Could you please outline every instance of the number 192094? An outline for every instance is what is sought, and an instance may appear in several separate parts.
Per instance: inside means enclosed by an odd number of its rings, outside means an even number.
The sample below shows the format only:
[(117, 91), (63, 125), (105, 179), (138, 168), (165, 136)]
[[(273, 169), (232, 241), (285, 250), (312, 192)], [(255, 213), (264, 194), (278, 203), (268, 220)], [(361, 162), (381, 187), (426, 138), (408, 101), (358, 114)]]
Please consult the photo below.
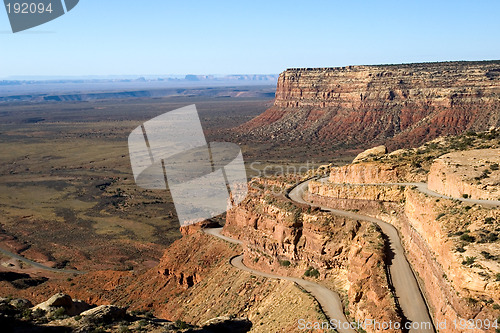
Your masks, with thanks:
[(50, 3), (46, 5), (43, 3), (7, 3), (6, 6), (8, 14), (14, 13), (15, 14), (35, 14), (52, 13), (52, 4)]

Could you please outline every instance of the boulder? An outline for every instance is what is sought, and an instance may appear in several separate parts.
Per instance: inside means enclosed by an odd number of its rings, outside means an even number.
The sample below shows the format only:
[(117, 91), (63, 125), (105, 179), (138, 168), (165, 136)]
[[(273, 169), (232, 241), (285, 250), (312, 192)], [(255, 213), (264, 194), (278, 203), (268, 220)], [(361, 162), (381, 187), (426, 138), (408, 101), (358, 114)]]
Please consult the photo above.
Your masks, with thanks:
[(368, 149), (362, 152), (356, 156), (352, 163), (360, 162), (369, 158), (375, 157), (379, 157), (384, 156), (387, 152), (387, 148), (383, 145)]
[(126, 315), (126, 310), (127, 309), (111, 305), (102, 305), (97, 307), (96, 307), (81, 313), (80, 314), (86, 322), (93, 323), (102, 323), (107, 324), (124, 319)]
[(74, 300), (68, 295), (62, 293), (58, 293), (49, 298), (48, 300), (37, 305), (32, 309), (33, 311), (38, 310), (42, 310), (49, 314), (55, 311), (61, 307), (65, 309), (65, 314), (70, 316), (74, 316), (79, 314), (84, 311), (89, 309), (90, 305), (82, 301), (78, 300)]
[(400, 149), (396, 150), (388, 154), (388, 156), (392, 157), (393, 156), (399, 156), (409, 152), (409, 150), (407, 149)]
[(68, 295), (61, 293), (57, 293), (51, 297), (46, 301), (39, 304), (34, 307), (33, 310), (41, 309), (47, 312), (52, 312), (50, 311), (60, 307), (69, 308), (71, 307), (72, 303), (72, 298)]
[(9, 304), (17, 309), (23, 310), (29, 308), (33, 307), (33, 305), (30, 300), (24, 299), (15, 299), (11, 301), (10, 302)]

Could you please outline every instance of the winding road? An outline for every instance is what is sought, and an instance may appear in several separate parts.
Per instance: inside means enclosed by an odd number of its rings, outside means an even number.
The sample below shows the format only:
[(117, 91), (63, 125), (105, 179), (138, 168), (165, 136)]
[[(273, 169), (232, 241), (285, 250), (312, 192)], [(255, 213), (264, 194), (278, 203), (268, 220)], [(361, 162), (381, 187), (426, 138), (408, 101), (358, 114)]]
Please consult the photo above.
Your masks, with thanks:
[[(425, 333), (431, 333), (435, 332), (427, 306), (413, 271), (405, 256), (404, 250), (397, 229), (390, 224), (379, 219), (349, 211), (340, 210), (328, 207), (316, 206), (335, 215), (371, 222), (378, 225), (389, 240), (389, 246), (394, 255), (391, 261), (388, 265), (390, 282), (394, 288), (396, 297), (405, 317), (411, 322), (409, 329), (410, 333), (420, 332)], [(231, 265), (247, 272), (269, 278), (281, 279), (295, 282), (315, 297), (330, 320), (334, 320), (340, 324), (338, 331), (342, 333), (347, 332), (351, 333), (356, 331), (349, 327), (339, 295), (322, 285), (304, 279), (276, 275), (262, 272), (249, 268), (243, 264), (243, 256), (239, 255), (230, 260)], [(426, 183), (391, 183), (377, 184), (356, 184), (356, 186), (363, 185), (387, 185), (414, 186), (421, 192), (434, 197), (449, 199), (488, 206), (500, 206), (500, 201), (449, 197), (429, 190)], [(315, 205), (304, 200), (303, 195), (307, 190), (311, 178), (293, 187), (287, 195), (291, 200), (301, 204)], [(205, 233), (215, 236), (235, 244), (241, 244), (243, 242), (221, 235), (222, 227), (213, 229), (204, 229)], [(320, 179), (323, 183), (326, 178)], [(342, 323), (346, 323), (344, 328)], [(342, 184), (347, 186), (350, 184)]]
[[(317, 206), (335, 215), (376, 223), (388, 238), (390, 249), (395, 254), (388, 266), (391, 281), (401, 308), (406, 318), (412, 322), (421, 323), (432, 323), (428, 309), (414, 274), (407, 260), (396, 228), (390, 224), (379, 219), (349, 211), (340, 210), (327, 207)], [(268, 278), (281, 279), (293, 282), (299, 285), (313, 296), (318, 302), (329, 319), (339, 324), (338, 331), (342, 333), (356, 333), (354, 329), (349, 326), (349, 322), (345, 316), (341, 300), (337, 293), (317, 283), (303, 279), (276, 275), (255, 270), (246, 266), (243, 262), (243, 255), (238, 255), (230, 259), (230, 264), (239, 269), (250, 273)], [(429, 190), (426, 183), (374, 183), (372, 184), (353, 184), (354, 186), (385, 185), (415, 186), (421, 192), (431, 196), (487, 206), (500, 206), (500, 200), (483, 200), (464, 198), (454, 198)], [(36, 268), (51, 272), (71, 274), (83, 274), (87, 272), (77, 270), (53, 268), (30, 260), (22, 256), (0, 248), (0, 254), (19, 260)], [(302, 204), (315, 205), (304, 200), (303, 195), (307, 190), (311, 178), (293, 187), (287, 195), (291, 200)], [(223, 228), (207, 228), (202, 231), (234, 244), (242, 244), (241, 241), (220, 234)], [(409, 333), (414, 333), (418, 332), (433, 333), (435, 328), (431, 327), (415, 329), (410, 327)], [(318, 181), (325, 182), (328, 178), (323, 178)], [(351, 184), (341, 184), (347, 186)]]
[[(327, 207), (320, 207), (321, 209), (329, 212), (335, 215), (375, 223), (380, 226), (381, 230), (389, 239), (390, 250), (395, 254), (388, 266), (391, 281), (401, 308), (406, 318), (412, 322), (421, 323), (432, 323), (427, 306), (419, 287), (418, 283), (412, 270), (405, 256), (397, 230), (394, 226), (379, 219), (348, 211), (340, 210)], [(304, 200), (303, 193), (307, 190), (310, 179), (294, 187), (289, 193), (289, 198), (294, 201), (299, 203), (311, 205), (311, 203)], [(410, 332), (434, 332), (432, 325), (427, 329), (410, 329)], [(416, 186), (421, 183), (409, 183), (405, 184), (393, 184), (396, 185), (409, 185)]]
[(46, 271), (58, 273), (73, 274), (83, 274), (87, 272), (82, 271), (67, 269), (59, 269), (47, 266), (44, 265), (30, 260), (22, 256), (0, 248), (0, 253), (6, 256), (13, 258), (30, 265), (36, 268), (38, 268)]
[[(349, 327), (349, 323), (344, 314), (342, 304), (339, 295), (326, 287), (314, 282), (298, 278), (282, 276), (276, 275), (255, 270), (246, 266), (243, 262), (243, 255), (234, 256), (230, 261), (231, 265), (239, 269), (250, 273), (268, 278), (279, 279), (291, 281), (299, 285), (313, 296), (317, 301), (328, 318), (339, 324), (338, 331), (342, 333), (355, 333), (356, 331)], [(206, 233), (222, 239), (234, 244), (242, 244), (242, 242), (228, 237), (221, 234), (222, 228), (207, 228), (202, 230)]]
[[(452, 200), (457, 200), (463, 202), (491, 207), (500, 206), (500, 200), (487, 200), (479, 199), (461, 198), (457, 198), (449, 196), (444, 195), (429, 189), (427, 183), (409, 183), (374, 183), (352, 184), (346, 184), (330, 183), (335, 185), (352, 186), (379, 186), (377, 185), (386, 186), (396, 185), (403, 186), (415, 186), (420, 192), (434, 197)], [(319, 180), (320, 182), (324, 183), (328, 181), (328, 177), (324, 177)]]

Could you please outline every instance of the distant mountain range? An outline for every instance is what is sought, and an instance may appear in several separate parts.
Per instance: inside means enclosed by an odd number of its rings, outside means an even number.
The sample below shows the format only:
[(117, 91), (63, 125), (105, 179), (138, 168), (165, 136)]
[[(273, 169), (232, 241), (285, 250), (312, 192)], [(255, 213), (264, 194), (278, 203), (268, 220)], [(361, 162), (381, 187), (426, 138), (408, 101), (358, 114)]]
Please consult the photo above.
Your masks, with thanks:
[(68, 83), (103, 82), (183, 82), (204, 81), (223, 82), (230, 81), (228, 82), (241, 81), (276, 82), (278, 78), (279, 74), (244, 74), (222, 75), (199, 75), (190, 74), (183, 75), (135, 76), (131, 75), (117, 76), (30, 76), (16, 76), (5, 78), (0, 81), (0, 86), (11, 85), (41, 84)]

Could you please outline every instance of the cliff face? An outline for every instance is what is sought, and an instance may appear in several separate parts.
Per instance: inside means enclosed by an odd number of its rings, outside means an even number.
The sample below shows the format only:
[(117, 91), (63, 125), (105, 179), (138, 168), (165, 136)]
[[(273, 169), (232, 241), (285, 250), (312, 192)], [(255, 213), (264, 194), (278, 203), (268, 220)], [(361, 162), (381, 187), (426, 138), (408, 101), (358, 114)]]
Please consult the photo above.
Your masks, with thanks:
[(418, 144), (441, 135), (456, 134), (468, 130), (486, 130), (490, 127), (500, 125), (500, 61), (485, 62), (460, 62), (370, 66), (352, 66), (339, 68), (289, 69), (280, 74), (278, 81), (274, 105), (261, 115), (240, 127), (239, 132), (256, 140), (269, 140), (301, 143), (316, 142), (341, 147), (355, 146), (359, 148), (376, 143), (385, 143), (391, 148)]
[(471, 198), (476, 199), (498, 200), (500, 197), (500, 190), (499, 186), (500, 174), (499, 166), (500, 160), (500, 149), (480, 149), (446, 154), (435, 160), (430, 169), (428, 180), (428, 187), (432, 190), (453, 197), (461, 197), (465, 195)]
[[(490, 233), (497, 235), (499, 215), (498, 208), (487, 208), (476, 205), (470, 206), (466, 203), (428, 196), (411, 187), (374, 185), (324, 183), (313, 181), (309, 184), (309, 199), (319, 204), (346, 210), (353, 209), (384, 220), (397, 227), (410, 262), (419, 279), (435, 322), (439, 322), (477, 318), (492, 320), (500, 315), (498, 308), (489, 304), (500, 302), (499, 295), (500, 281), (495, 277), (500, 268), (495, 255), (499, 253), (499, 245), (495, 237), (487, 238)], [(467, 160), (471, 163), (490, 166), (495, 162), (494, 157), (499, 153), (494, 149), (457, 152), (445, 155), (432, 165), (431, 171), (441, 176), (443, 170), (453, 174), (454, 169), (461, 169), (456, 163)], [(368, 162), (332, 169), (330, 178), (338, 181), (340, 176), (347, 175), (348, 179), (367, 184), (395, 180), (391, 177), (380, 177), (380, 169), (385, 167), (383, 163)], [(455, 183), (448, 177), (448, 186), (460, 186), (461, 182)], [(460, 332), (453, 327), (448, 327), (442, 332)], [(440, 167), (444, 162), (449, 160), (448, 170)], [(498, 180), (492, 171), (490, 181)], [(473, 258), (473, 263), (466, 263), (467, 258)], [(487, 331), (479, 328), (473, 330), (478, 332)], [(470, 164), (467, 168), (477, 173)], [(451, 157), (465, 158), (459, 161)], [(399, 168), (393, 165), (390, 169), (394, 170)], [(470, 237), (459, 237), (465, 234)]]
[(376, 163), (371, 163), (350, 164), (332, 169), (329, 178), (329, 182), (341, 184), (343, 183), (352, 184), (375, 183), (396, 183), (402, 176), (402, 171), (394, 166)]
[[(284, 198), (265, 196), (254, 196), (228, 212), (224, 232), (232, 237), (241, 239), (245, 243), (244, 260), (245, 264), (262, 271), (277, 273), (286, 276), (302, 277), (311, 271), (321, 282), (343, 295), (347, 310), (354, 319), (361, 320), (372, 318), (380, 322), (401, 321), (389, 288), (386, 273), (384, 269), (386, 260), (381, 234), (374, 225), (305, 208), (296, 207)], [(368, 327), (367, 331), (374, 332), (373, 327)]]

